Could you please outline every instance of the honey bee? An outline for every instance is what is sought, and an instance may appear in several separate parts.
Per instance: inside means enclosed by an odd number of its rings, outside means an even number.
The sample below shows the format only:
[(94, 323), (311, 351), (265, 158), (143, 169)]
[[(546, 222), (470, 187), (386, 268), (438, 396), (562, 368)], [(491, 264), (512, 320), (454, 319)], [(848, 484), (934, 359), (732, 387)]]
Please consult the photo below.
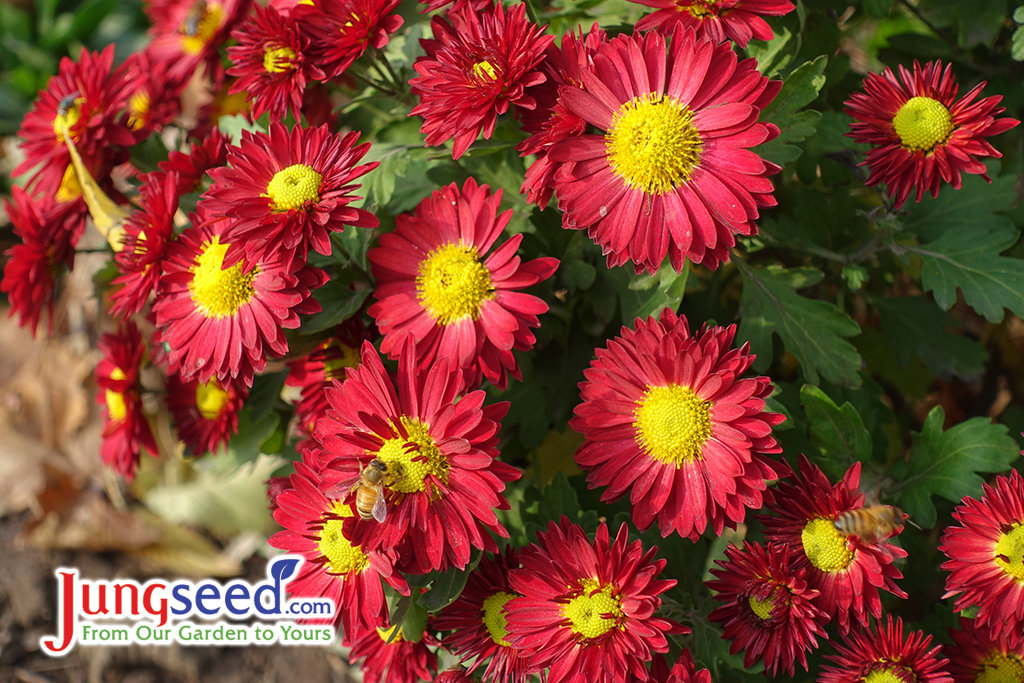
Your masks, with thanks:
[(834, 526), (838, 533), (844, 536), (859, 536), (863, 542), (870, 544), (876, 544), (892, 535), (895, 530), (903, 525), (906, 516), (904, 512), (897, 507), (888, 505), (876, 505), (867, 507), (849, 510), (839, 514), (834, 520)]
[(357, 476), (352, 480), (340, 483), (327, 491), (326, 495), (332, 498), (341, 497), (355, 490), (355, 507), (361, 518), (365, 520), (373, 519), (380, 523), (385, 522), (387, 511), (384, 487), (391, 475), (395, 474), (396, 465), (389, 466), (385, 461), (375, 458), (367, 466), (362, 468)]

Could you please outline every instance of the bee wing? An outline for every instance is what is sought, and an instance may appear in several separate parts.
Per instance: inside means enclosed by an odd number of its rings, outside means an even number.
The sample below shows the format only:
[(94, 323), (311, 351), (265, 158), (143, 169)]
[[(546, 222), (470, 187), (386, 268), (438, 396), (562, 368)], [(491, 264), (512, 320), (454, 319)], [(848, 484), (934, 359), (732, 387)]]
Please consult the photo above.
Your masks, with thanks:
[(372, 517), (379, 523), (385, 522), (387, 510), (386, 505), (386, 500), (382, 490), (379, 490), (372, 508)]
[(331, 499), (342, 499), (352, 490), (358, 485), (361, 480), (361, 472), (330, 487), (324, 491), (324, 495)]

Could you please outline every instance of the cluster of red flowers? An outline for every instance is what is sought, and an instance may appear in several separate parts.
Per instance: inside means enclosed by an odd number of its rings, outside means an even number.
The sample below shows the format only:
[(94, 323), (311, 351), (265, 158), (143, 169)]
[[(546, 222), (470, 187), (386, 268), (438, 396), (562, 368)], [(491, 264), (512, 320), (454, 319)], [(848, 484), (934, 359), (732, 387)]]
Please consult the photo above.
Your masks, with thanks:
[[(304, 316), (321, 311), (316, 294), (332, 277), (320, 268), (346, 230), (380, 225), (356, 193), (375, 163), (358, 132), (338, 133), (329, 93), (365, 77), (356, 62), (375, 60), (402, 24), (397, 0), (275, 0), (265, 6), (244, 0), (156, 0), (147, 3), (153, 40), (116, 68), (113, 48), (65, 60), (22, 124), (24, 159), (14, 173), (33, 173), (6, 208), (21, 243), (11, 249), (0, 287), (23, 323), (35, 330), (45, 308), (52, 314), (59, 276), (72, 266), (94, 193), (126, 205), (125, 186), (137, 185), (136, 207), (110, 238), (117, 270), (107, 300), (119, 328), (103, 336), (96, 380), (106, 420), (101, 456), (110, 467), (131, 480), (143, 453), (161, 450), (149, 421), (161, 392), (179, 438), (195, 456), (222, 449), (235, 433), (255, 378), (275, 360), (286, 366), (301, 457), (291, 477), (273, 481), (269, 498), (281, 530), (270, 544), (308, 559), (291, 589), (295, 596), (332, 598), (353, 659), (363, 659), (367, 683), (429, 679), (437, 669), (436, 647), (447, 647), (469, 665), (444, 672), (438, 680), (465, 681), (480, 667), (486, 680), (523, 683), (539, 672), (553, 683), (710, 682), (685, 650), (670, 669), (668, 636), (690, 630), (658, 613), (675, 580), (660, 577), (666, 565), (621, 527), (613, 540), (603, 521), (592, 538), (567, 517), (553, 522), (525, 549), (499, 548), (506, 488), (521, 472), (499, 459), (499, 430), (509, 404), (488, 402), (485, 381), (501, 392), (522, 375), (514, 351), (530, 351), (548, 302), (523, 291), (553, 277), (557, 258), (520, 259), (521, 234), (503, 238), (513, 212), (500, 210), (503, 194), (471, 178), (433, 190), (367, 253), (374, 302), (323, 336), (295, 338)], [(656, 8), (629, 34), (568, 32), (559, 43), (528, 18), (526, 5), (457, 0), (434, 19), (409, 87), (427, 147), (450, 142), (458, 160), (511, 109), (526, 134), (516, 149), (532, 160), (520, 192), (542, 209), (555, 196), (565, 229), (585, 229), (614, 265), (655, 273), (666, 261), (679, 273), (688, 261), (712, 269), (727, 261), (738, 237), (756, 235), (760, 210), (776, 204), (770, 177), (781, 169), (752, 150), (780, 133), (760, 117), (782, 88), (732, 48), (773, 36), (764, 18), (793, 11), (789, 0), (635, 0)], [(784, 416), (766, 410), (770, 379), (743, 377), (755, 361), (747, 346), (732, 349), (737, 327), (707, 326), (693, 334), (687, 319), (667, 309), (611, 339), (588, 368), (571, 426), (585, 437), (575, 459), (606, 502), (629, 496), (635, 526), (693, 539), (743, 524), (748, 510), (764, 510), (765, 543), (728, 548), (708, 584), (722, 605), (711, 613), (747, 664), (794, 673), (832, 623), (844, 638), (820, 681), (951, 681), (930, 638), (882, 615), (880, 590), (905, 598), (896, 582), (904, 550), (886, 540), (841, 533), (836, 519), (864, 508), (858, 464), (836, 485), (804, 458), (797, 473), (771, 457), (782, 452), (771, 432)], [(959, 101), (951, 69), (936, 62), (875, 76), (847, 103), (854, 139), (871, 144), (869, 185), (887, 184), (895, 207), (986, 169), (979, 158), (1000, 155), (985, 139), (1017, 125), (979, 85)], [(962, 504), (942, 541), (957, 609), (979, 609), (955, 636), (949, 672), (967, 682), (981, 670), (1020, 671), (1024, 663), (1024, 479), (1015, 473)], [(386, 591), (412, 595), (407, 576), (466, 569), (482, 556), (460, 596), (413, 635), (390, 623)], [(187, 135), (156, 171), (141, 174), (129, 161), (130, 148), (173, 124)], [(241, 95), (249, 119), (269, 115), (267, 130), (244, 131), (234, 145), (216, 126), (231, 95)], [(205, 77), (220, 97), (185, 123), (178, 103), (190, 80)], [(429, 0), (427, 10), (444, 10), (447, 0)], [(399, 362), (390, 373), (381, 355)]]

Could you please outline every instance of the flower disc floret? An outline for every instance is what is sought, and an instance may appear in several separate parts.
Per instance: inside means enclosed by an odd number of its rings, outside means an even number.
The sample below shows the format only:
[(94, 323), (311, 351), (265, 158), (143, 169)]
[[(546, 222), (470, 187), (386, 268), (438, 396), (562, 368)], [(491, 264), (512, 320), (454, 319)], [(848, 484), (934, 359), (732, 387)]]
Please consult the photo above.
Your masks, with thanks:
[(981, 671), (975, 679), (975, 683), (1022, 683), (1024, 679), (1024, 662), (1020, 656), (995, 653), (981, 662)]
[(854, 557), (853, 553), (849, 550), (847, 538), (836, 531), (833, 520), (817, 517), (808, 522), (801, 533), (801, 542), (805, 555), (814, 566), (824, 572), (844, 571), (850, 564)]
[(488, 269), (481, 262), (476, 247), (459, 244), (447, 244), (430, 252), (420, 265), (416, 280), (418, 295), (424, 306), (440, 326), (448, 325), (467, 317), (478, 320), (483, 301), (493, 299), (495, 292)]
[(482, 608), (483, 615), (482, 620), (491, 639), (498, 645), (509, 648), (507, 622), (504, 610), (506, 603), (517, 596), (512, 593), (500, 591), (493, 594), (484, 600)]
[(241, 307), (249, 303), (255, 293), (253, 281), (260, 271), (257, 267), (244, 274), (241, 263), (224, 269), (222, 264), (229, 245), (220, 243), (219, 236), (215, 235), (208, 241), (204, 243), (191, 270), (193, 277), (189, 287), (193, 301), (207, 318), (219, 318), (235, 315)]
[(702, 400), (689, 386), (672, 385), (661, 387), (652, 387), (637, 401), (635, 429), (637, 442), (652, 458), (667, 464), (674, 464), (678, 469), (692, 460), (701, 458), (702, 446), (711, 435), (710, 402)]
[(376, 454), (376, 458), (388, 463), (389, 471), (395, 472), (397, 476), (388, 483), (389, 488), (400, 493), (412, 493), (427, 490), (428, 476), (430, 481), (440, 483), (443, 487), (448, 482), (449, 460), (443, 455), (430, 434), (429, 426), (416, 419), (401, 416), (400, 423), (408, 436), (388, 439)]
[(358, 546), (354, 546), (344, 534), (344, 519), (354, 514), (349, 506), (335, 502), (331, 511), (323, 513), (323, 526), (319, 534), (317, 549), (326, 557), (329, 570), (333, 574), (344, 575), (353, 572), (357, 574), (365, 570), (369, 563), (369, 558)]
[(267, 187), (267, 197), (272, 200), (274, 211), (279, 212), (302, 208), (309, 203), (319, 202), (323, 176), (311, 167), (304, 164), (294, 164), (274, 174)]
[(622, 105), (615, 114), (605, 138), (612, 170), (625, 181), (627, 186), (651, 195), (661, 195), (688, 181), (693, 170), (699, 163), (704, 140), (695, 126), (691, 110), (670, 96), (652, 93), (634, 99)]
[(623, 614), (619, 598), (614, 594), (615, 590), (612, 585), (601, 585), (597, 579), (582, 579), (580, 583), (581, 593), (570, 600), (562, 609), (563, 614), (570, 622), (572, 630), (582, 640), (593, 640), (605, 635), (609, 631), (617, 627)]
[(917, 96), (910, 99), (899, 109), (893, 119), (893, 126), (904, 147), (912, 151), (931, 152), (934, 147), (947, 141), (954, 128), (950, 112), (943, 104), (933, 98)]
[(995, 562), (1005, 571), (1007, 575), (1019, 581), (1024, 579), (1024, 524), (1019, 523), (1013, 525), (1007, 530), (1002, 532), (995, 549)]
[(229, 398), (228, 392), (224, 390), (217, 381), (212, 380), (205, 383), (198, 383), (196, 388), (195, 395), (196, 405), (202, 416), (208, 420), (214, 420), (219, 417), (225, 406), (227, 405)]
[(264, 54), (263, 65), (265, 70), (270, 73), (282, 73), (294, 70), (295, 67), (293, 61), (296, 57), (296, 52), (289, 47), (274, 47), (268, 44), (264, 49)]

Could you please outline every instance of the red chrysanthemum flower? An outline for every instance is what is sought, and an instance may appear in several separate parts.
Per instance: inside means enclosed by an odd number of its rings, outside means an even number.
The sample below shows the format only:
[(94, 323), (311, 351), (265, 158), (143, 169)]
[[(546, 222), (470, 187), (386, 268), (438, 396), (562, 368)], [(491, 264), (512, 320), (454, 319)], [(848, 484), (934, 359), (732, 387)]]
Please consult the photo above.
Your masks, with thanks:
[(921, 631), (913, 631), (904, 639), (902, 618), (894, 620), (889, 614), (884, 625), (878, 620), (875, 630), (862, 630), (851, 633), (844, 644), (835, 644), (837, 655), (826, 655), (827, 659), (840, 666), (824, 666), (817, 683), (861, 683), (865, 681), (912, 681), (916, 683), (952, 683), (952, 679), (943, 667), (949, 661), (940, 657), (941, 645), (929, 649), (932, 638)]
[(426, 134), (425, 145), (434, 146), (454, 138), (453, 158), (460, 158), (482, 131), (485, 139), (490, 139), (498, 115), (506, 113), (511, 103), (522, 109), (533, 109), (537, 103), (524, 89), (544, 81), (545, 76), (534, 68), (542, 61), (546, 49), (555, 37), (543, 35), (543, 30), (525, 19), (525, 5), (521, 3), (507, 10), (500, 3), (485, 12), (476, 12), (469, 8), (447, 12), (452, 24), (439, 15), (432, 19), (433, 40), (420, 39), (427, 54), (413, 65), (419, 75), (410, 80), (411, 91), (420, 97), (420, 102), (409, 115), (423, 115), (422, 133)]
[(171, 65), (167, 61), (156, 58), (148, 49), (130, 54), (120, 68), (116, 77), (127, 81), (127, 126), (134, 132), (136, 140), (141, 142), (153, 132), (158, 131), (175, 119), (180, 110), (180, 96), (186, 84), (186, 80), (182, 77), (174, 78), (169, 73)]
[(521, 568), (510, 570), (511, 589), (523, 597), (512, 598), (506, 605), (508, 640), (523, 651), (532, 674), (550, 666), (549, 683), (618, 683), (630, 676), (648, 680), (647, 664), (655, 653), (668, 652), (667, 633), (686, 634), (690, 629), (655, 614), (662, 602), (658, 596), (676, 584), (675, 579), (657, 579), (667, 560), (654, 558), (656, 547), (644, 552), (640, 540), (629, 544), (627, 524), (622, 524), (613, 543), (603, 521), (592, 544), (582, 529), (563, 515), (558, 524), (551, 520), (546, 532), (538, 532), (539, 545), (532, 544), (520, 552)]
[(537, 315), (547, 312), (549, 306), (540, 298), (517, 291), (549, 278), (558, 267), (558, 259), (546, 257), (522, 263), (516, 253), (523, 237), (517, 234), (496, 249), (491, 250), (511, 218), (512, 210), (497, 214), (503, 191), (490, 194), (488, 185), (478, 186), (474, 178), (468, 178), (461, 189), (454, 183), (434, 192), (420, 203), (414, 215), (398, 215), (395, 232), (380, 236), (380, 246), (368, 252), (377, 286), (373, 294), (377, 300), (367, 311), (384, 335), (381, 351), (395, 358), (408, 338), (416, 341), (420, 366), (428, 366), (441, 356), (455, 360), (464, 371), (468, 388), (479, 386), (481, 374), (499, 389), (506, 389), (509, 374), (521, 378), (512, 349), (529, 350), (536, 341), (529, 329), (540, 325)]
[(821, 592), (816, 605), (830, 616), (837, 619), (840, 634), (846, 634), (855, 625), (867, 625), (871, 616), (881, 617), (880, 589), (884, 589), (901, 598), (908, 597), (894, 582), (903, 576), (893, 562), (907, 555), (905, 550), (885, 541), (867, 543), (858, 536), (842, 536), (835, 527), (834, 521), (842, 512), (863, 507), (865, 495), (859, 493), (860, 463), (855, 463), (847, 472), (840, 483), (833, 485), (819, 468), (801, 455), (798, 475), (792, 475), (793, 483), (780, 482), (774, 493), (774, 504), (767, 507), (774, 515), (757, 517), (765, 525), (765, 541), (789, 545), (793, 554), (791, 566), (794, 571), (806, 571), (804, 578), (812, 588)]
[(772, 29), (761, 16), (782, 16), (792, 11), (796, 6), (787, 0), (630, 0), (659, 10), (637, 21), (636, 30), (645, 31), (653, 28), (666, 33), (677, 25), (694, 30), (699, 37), (705, 37), (717, 43), (731, 40), (743, 49), (751, 39), (768, 41), (774, 37)]
[(1024, 633), (1024, 477), (1014, 469), (1008, 477), (998, 476), (992, 485), (984, 484), (982, 497), (979, 501), (967, 496), (952, 514), (961, 525), (946, 528), (939, 549), (950, 559), (941, 566), (950, 573), (946, 581), (946, 598), (958, 594), (954, 608), (958, 612), (972, 605), (980, 608), (975, 618), (978, 627), (987, 627), (996, 635)]
[(54, 196), (62, 185), (71, 163), (70, 153), (64, 139), (63, 131), (65, 127), (89, 169), (95, 172), (117, 154), (117, 147), (129, 147), (136, 141), (132, 132), (118, 115), (126, 107), (128, 97), (127, 82), (122, 78), (113, 78), (111, 72), (115, 46), (111, 45), (99, 53), (92, 53), (83, 48), (78, 63), (66, 57), (61, 60), (58, 73), (50, 79), (46, 90), (40, 91), (31, 111), (25, 116), (18, 134), (26, 158), (11, 172), (12, 176), (17, 176), (41, 166), (29, 181), (28, 188), (37, 195)]
[(634, 331), (623, 326), (621, 336), (609, 341), (607, 349), (599, 349), (581, 384), (582, 403), (577, 406), (570, 426), (587, 438), (574, 457), (582, 469), (587, 470), (589, 487), (608, 487), (601, 496), (604, 501), (617, 500), (631, 489), (632, 521), (643, 530), (656, 520), (663, 537), (674, 531), (694, 540), (709, 526), (718, 534), (744, 520), (747, 508), (760, 509), (767, 480), (778, 478), (777, 465), (761, 455), (782, 451), (771, 435), (772, 427), (783, 421), (783, 415), (763, 411), (772, 389), (769, 377), (739, 379), (755, 360), (747, 345), (730, 351), (737, 327), (706, 327), (691, 337), (687, 320), (666, 308), (659, 319), (636, 320)]
[(296, 125), (290, 132), (282, 123), (273, 123), (268, 134), (244, 131), (240, 147), (231, 149), (228, 155), (229, 167), (209, 170), (215, 181), (202, 198), (208, 212), (231, 219), (224, 238), (237, 244), (236, 252), (228, 256), (228, 263), (236, 263), (243, 252), (248, 262), (255, 262), (283, 250), (294, 251), (299, 259), (305, 259), (309, 248), (327, 256), (331, 253), (330, 231), (343, 232), (346, 226), (375, 227), (379, 225), (377, 218), (365, 210), (348, 206), (359, 197), (350, 194), (360, 186), (352, 182), (377, 166), (377, 162), (355, 166), (371, 146), (367, 143), (355, 145), (360, 133), (353, 132), (343, 136), (332, 134), (326, 126), (306, 129)]
[(433, 683), (477, 683), (470, 673), (462, 665), (453, 665), (436, 676)]
[(178, 209), (178, 185), (180, 181), (177, 173), (154, 172), (140, 176), (143, 183), (140, 189), (141, 208), (131, 213), (124, 224), (123, 248), (114, 255), (120, 275), (112, 282), (115, 287), (119, 287), (111, 296), (111, 313), (123, 317), (139, 313), (146, 303), (150, 295), (155, 292), (162, 272), (162, 263), (167, 251), (167, 246), (174, 238), (175, 229), (174, 216)]
[(882, 74), (869, 74), (864, 81), (865, 93), (854, 93), (845, 103), (845, 112), (857, 120), (851, 126), (850, 138), (873, 146), (862, 165), (871, 167), (867, 185), (886, 184), (895, 208), (900, 208), (914, 190), (916, 202), (920, 202), (926, 190), (936, 197), (943, 181), (960, 190), (962, 173), (979, 174), (990, 182), (982, 157), (1002, 157), (1000, 153), (983, 138), (1000, 134), (1018, 125), (1019, 121), (1011, 118), (995, 118), (1005, 109), (998, 106), (1003, 96), (991, 96), (975, 101), (986, 83), (980, 83), (961, 99), (956, 99), (959, 86), (955, 81), (951, 64), (943, 68), (940, 61), (930, 62), (923, 67), (915, 60), (912, 73), (900, 65), (898, 79), (888, 67)]
[(558, 165), (551, 160), (547, 153), (555, 144), (570, 137), (582, 135), (586, 131), (587, 121), (567, 109), (559, 94), (562, 86), (583, 87), (581, 75), (582, 70), (593, 71), (593, 57), (599, 46), (607, 41), (606, 33), (595, 23), (586, 38), (571, 31), (564, 35), (560, 47), (550, 44), (546, 50), (545, 58), (538, 68), (546, 77), (546, 81), (526, 91), (536, 99), (535, 109), (517, 109), (517, 114), (522, 120), (522, 129), (531, 135), (516, 147), (522, 156), (535, 155), (537, 159), (527, 170), (521, 193), (527, 194), (527, 200), (542, 209), (546, 207), (555, 188), (555, 175)]
[(531, 677), (527, 672), (529, 663), (518, 648), (512, 647), (507, 629), (505, 604), (519, 595), (510, 587), (509, 570), (519, 568), (518, 554), (513, 547), (508, 547), (504, 554), (484, 559), (470, 575), (459, 598), (432, 619), (433, 627), (440, 631), (453, 631), (442, 640), (446, 648), (461, 655), (462, 662), (475, 657), (469, 671), (474, 670), (489, 659), (482, 679), (504, 683), (523, 683)]
[(97, 403), (104, 406), (104, 429), (100, 453), (104, 463), (129, 481), (133, 479), (143, 448), (155, 457), (158, 449), (142, 407), (139, 378), (139, 372), (145, 351), (145, 346), (138, 330), (132, 321), (128, 321), (115, 333), (104, 334), (97, 345), (104, 356), (95, 370), (95, 379), (99, 388), (96, 398)]
[(769, 176), (780, 169), (748, 149), (776, 137), (778, 127), (757, 121), (760, 111), (777, 95), (782, 83), (760, 76), (755, 59), (739, 61), (728, 44), (718, 44), (677, 27), (667, 53), (664, 35), (652, 31), (643, 36), (621, 35), (601, 46), (594, 57), (594, 72), (581, 71), (584, 88), (562, 87), (559, 93), (566, 109), (597, 127), (602, 134), (571, 137), (553, 146), (547, 154), (561, 165), (556, 172), (556, 192), (565, 228), (584, 229), (604, 249), (611, 267), (632, 261), (637, 271), (657, 272), (667, 253), (676, 272), (681, 272), (686, 258), (713, 269), (726, 260), (737, 235), (755, 235), (759, 208), (776, 205)]
[(313, 0), (311, 5), (299, 5), (291, 12), (291, 19), (300, 22), (313, 38), (313, 48), (318, 62), (330, 78), (338, 78), (369, 48), (382, 49), (389, 43), (389, 35), (401, 28), (404, 19), (396, 13), (400, 0)]
[(150, 31), (154, 38), (148, 48), (155, 58), (167, 62), (170, 66), (169, 76), (187, 80), (201, 63), (205, 63), (207, 68), (220, 69), (217, 48), (227, 40), (231, 31), (248, 15), (252, 0), (170, 0), (169, 2), (151, 3), (147, 7), (153, 24)]
[(325, 283), (327, 274), (294, 259), (290, 253), (280, 253), (266, 260), (243, 262), (224, 268), (225, 255), (231, 244), (222, 234), (226, 221), (203, 219), (193, 214), (193, 226), (168, 245), (157, 298), (153, 305), (157, 328), (153, 342), (168, 344), (168, 374), (179, 372), (186, 381), (194, 379), (204, 384), (214, 377), (223, 382), (232, 377), (251, 387), (254, 373), (264, 370), (267, 352), (283, 357), (288, 348), (283, 328), (295, 329), (299, 326), (299, 314), (319, 312), (320, 306), (309, 292)]
[[(452, 567), (465, 568), (473, 548), (495, 551), (497, 546), (489, 533), (509, 537), (493, 510), (510, 508), (502, 493), (507, 483), (520, 477), (518, 469), (497, 460), (497, 433), (509, 403), (505, 402), (484, 406), (485, 392), (473, 391), (455, 400), (462, 382), (461, 372), (443, 356), (428, 367), (417, 367), (415, 345), (409, 340), (399, 358), (397, 392), (372, 344), (363, 342), (360, 367), (348, 370), (346, 382), (326, 391), (331, 409), (317, 424), (315, 437), (324, 446), (323, 458), (331, 464), (323, 476), (335, 485), (357, 480), (360, 470), (376, 459), (386, 464), (388, 472), (384, 489), (388, 501), (384, 522), (356, 520), (352, 538), (369, 548), (396, 547), (411, 540), (408, 556), (403, 557), (401, 570), (422, 573)], [(340, 488), (345, 501), (354, 498), (354, 493)]]
[(273, 500), (275, 520), (285, 528), (267, 541), (274, 547), (306, 558), (298, 576), (288, 583), (290, 597), (329, 598), (335, 603), (334, 625), (341, 623), (347, 640), (367, 631), (375, 634), (377, 628), (386, 624), (388, 611), (382, 580), (404, 595), (409, 595), (409, 588), (401, 574), (394, 570), (395, 554), (390, 550), (371, 550), (351, 540), (344, 530), (344, 520), (355, 514), (349, 506), (330, 500), (320, 491), (321, 476), (308, 462), (295, 462), (296, 472), (290, 476), (290, 487), (277, 494)]
[(52, 335), (54, 294), (57, 280), (64, 270), (73, 268), (75, 252), (74, 248), (85, 226), (81, 216), (85, 204), (81, 199), (68, 203), (45, 200), (35, 202), (21, 187), (15, 186), (11, 189), (14, 203), (5, 200), (5, 210), (15, 233), (23, 242), (8, 249), (0, 290), (7, 294), (10, 306), (8, 318), (18, 314), (20, 326), (29, 326), (34, 336), (44, 307), (48, 311), (48, 329)]
[(167, 405), (176, 425), (178, 437), (186, 446), (191, 454), (195, 456), (218, 452), (238, 432), (238, 415), (249, 393), (249, 389), (238, 381), (230, 380), (223, 383), (214, 378), (208, 382), (184, 381), (175, 373), (167, 377)]
[(731, 640), (730, 653), (744, 652), (744, 666), (748, 668), (763, 656), (766, 669), (775, 677), (781, 667), (794, 676), (795, 660), (808, 670), (806, 653), (818, 647), (817, 637), (829, 638), (822, 627), (830, 618), (814, 604), (819, 592), (810, 588), (800, 575), (789, 566), (789, 547), (770, 544), (767, 549), (758, 544), (745, 543), (743, 551), (731, 545), (725, 549), (726, 561), (716, 560), (720, 568), (709, 570), (718, 580), (706, 581), (707, 588), (717, 592), (713, 599), (726, 603), (710, 613), (709, 619), (724, 624), (724, 638)]
[(336, 328), (333, 337), (324, 342), (309, 355), (288, 363), (289, 372), (285, 381), (286, 385), (300, 388), (301, 394), (299, 401), (295, 404), (295, 412), (302, 430), (308, 434), (312, 434), (317, 421), (326, 414), (329, 406), (325, 391), (334, 384), (335, 380), (344, 381), (348, 369), (358, 367), (360, 360), (359, 349), (363, 341), (372, 341), (357, 315)]
[(168, 159), (158, 163), (159, 169), (167, 173), (176, 172), (179, 178), (177, 189), (179, 195), (185, 195), (201, 189), (201, 182), (210, 169), (226, 165), (228, 151), (232, 146), (229, 138), (222, 133), (219, 128), (213, 127), (208, 135), (198, 141), (192, 141), (189, 154), (177, 151), (170, 151)]
[[(708, 669), (695, 670), (695, 667), (690, 650), (684, 649), (664, 680), (664, 683), (712, 683), (711, 673)], [(655, 677), (652, 674), (652, 681)], [(659, 683), (663, 679), (658, 679)]]
[(301, 24), (273, 9), (254, 4), (252, 16), (231, 34), (239, 43), (226, 49), (233, 64), (226, 74), (239, 77), (230, 88), (231, 93), (245, 92), (252, 105), (252, 116), (256, 118), (269, 111), (271, 120), (283, 120), (290, 111), (296, 121), (300, 120), (303, 92), (308, 82), (326, 80), (325, 73), (311, 57), (311, 41)]
[(363, 631), (350, 640), (351, 649), (348, 659), (353, 662), (365, 657), (361, 666), (363, 681), (367, 683), (376, 683), (381, 680), (387, 683), (415, 683), (432, 680), (437, 668), (437, 657), (430, 648), (438, 646), (438, 642), (428, 633), (424, 633), (419, 642), (412, 642), (404, 637), (400, 627), (394, 626), (387, 628), (379, 628)]
[(1012, 682), (1024, 681), (1024, 635), (1019, 630), (997, 635), (988, 627), (979, 627), (974, 619), (960, 618), (960, 629), (948, 629), (955, 646), (944, 646), (944, 652), (949, 658), (948, 669), (955, 683), (994, 683), (999, 681)]

